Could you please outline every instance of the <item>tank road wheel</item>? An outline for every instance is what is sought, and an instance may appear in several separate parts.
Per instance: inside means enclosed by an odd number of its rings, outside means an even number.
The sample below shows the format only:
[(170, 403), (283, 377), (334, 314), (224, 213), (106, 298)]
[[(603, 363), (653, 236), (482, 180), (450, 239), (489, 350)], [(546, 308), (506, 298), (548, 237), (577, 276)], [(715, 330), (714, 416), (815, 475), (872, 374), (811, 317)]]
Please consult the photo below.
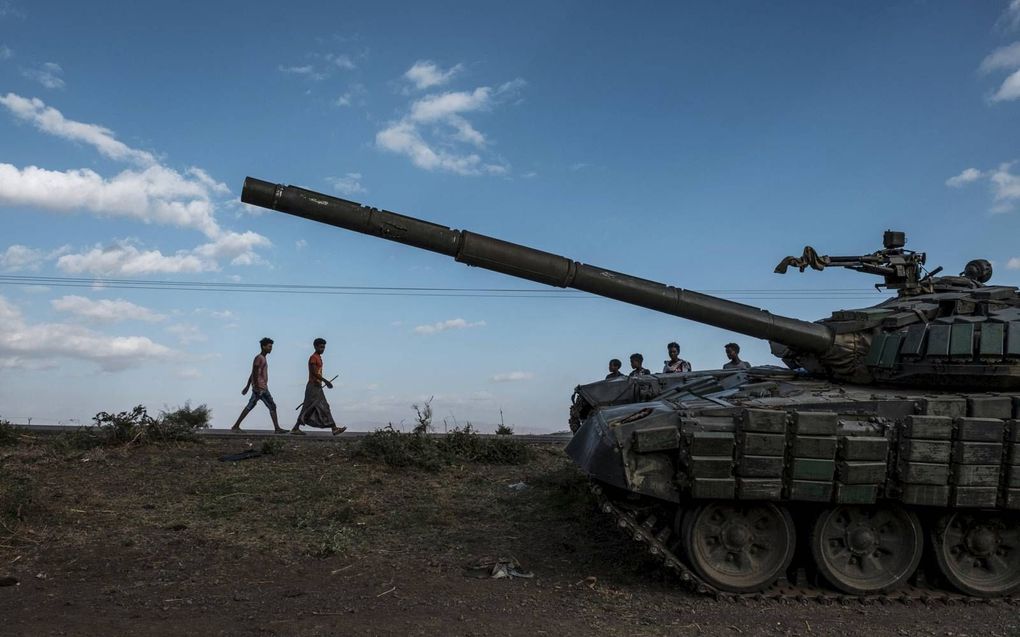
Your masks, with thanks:
[(1005, 595), (1020, 587), (1020, 525), (1015, 517), (995, 513), (977, 512), (951, 514), (942, 519), (932, 532), (932, 542), (940, 571), (954, 587), (967, 594), (985, 598)]
[(850, 594), (867, 594), (888, 591), (901, 584), (914, 573), (921, 559), (923, 548), (923, 531), (916, 514), (898, 507), (874, 506), (838, 506), (824, 510), (816, 520), (811, 537), (811, 549), (815, 564), (824, 578), (837, 590)]
[(683, 541), (686, 554), (693, 569), (709, 584), (720, 590), (739, 593), (758, 591), (767, 587), (786, 571), (794, 554), (795, 540), (795, 528), (791, 517), (785, 508), (767, 503), (749, 503), (724, 501), (701, 505), (685, 514)]

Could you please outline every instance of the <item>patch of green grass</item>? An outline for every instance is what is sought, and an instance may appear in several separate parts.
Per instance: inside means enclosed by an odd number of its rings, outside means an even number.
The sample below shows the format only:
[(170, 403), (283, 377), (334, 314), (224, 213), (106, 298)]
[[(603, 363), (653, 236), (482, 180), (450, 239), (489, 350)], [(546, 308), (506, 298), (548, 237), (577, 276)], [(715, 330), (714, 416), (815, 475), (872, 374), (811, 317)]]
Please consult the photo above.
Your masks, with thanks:
[(397, 431), (391, 426), (376, 431), (363, 438), (355, 451), (356, 455), (376, 460), (393, 467), (413, 467), (429, 471), (437, 471), (446, 466), (465, 463), (513, 465), (526, 464), (532, 457), (532, 450), (521, 441), (508, 437), (489, 438), (481, 436), (468, 424), (461, 428), (455, 428), (443, 436), (430, 436), (420, 432), (405, 434)]
[(502, 436), (495, 438), (486, 438), (477, 434), (470, 423), (461, 428), (455, 428), (442, 438), (436, 440), (437, 445), (449, 455), (451, 459), (486, 464), (495, 464), (518, 465), (527, 463), (531, 458), (531, 449), (525, 444), (508, 436)]
[(363, 438), (355, 449), (356, 456), (372, 459), (396, 468), (412, 467), (430, 471), (437, 471), (449, 463), (449, 459), (440, 451), (434, 439), (423, 433), (404, 434), (395, 430), (392, 425), (371, 433)]

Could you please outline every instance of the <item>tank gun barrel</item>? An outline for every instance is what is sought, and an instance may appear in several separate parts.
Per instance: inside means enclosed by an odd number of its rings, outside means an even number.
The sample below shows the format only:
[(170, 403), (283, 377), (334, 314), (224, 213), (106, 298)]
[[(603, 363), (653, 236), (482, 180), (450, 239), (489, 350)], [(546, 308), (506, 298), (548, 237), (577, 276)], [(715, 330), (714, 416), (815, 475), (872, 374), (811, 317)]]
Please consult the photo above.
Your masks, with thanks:
[(580, 263), (558, 255), (464, 230), (458, 230), (293, 186), (285, 186), (247, 177), (240, 197), (243, 202), (446, 255), (460, 262), (548, 285), (579, 290), (778, 343), (797, 350), (820, 353), (827, 351), (833, 343), (833, 332), (824, 325), (772, 314), (759, 308)]

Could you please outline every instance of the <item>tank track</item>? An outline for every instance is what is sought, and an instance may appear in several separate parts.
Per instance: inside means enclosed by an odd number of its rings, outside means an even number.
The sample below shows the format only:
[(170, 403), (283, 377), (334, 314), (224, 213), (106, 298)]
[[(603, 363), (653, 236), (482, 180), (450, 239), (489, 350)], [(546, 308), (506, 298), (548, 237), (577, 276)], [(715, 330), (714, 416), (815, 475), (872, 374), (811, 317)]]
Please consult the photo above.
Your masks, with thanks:
[(1020, 594), (990, 599), (974, 597), (930, 586), (920, 582), (908, 584), (890, 593), (860, 596), (850, 595), (813, 586), (798, 585), (790, 582), (784, 577), (765, 590), (753, 593), (732, 593), (718, 590), (700, 578), (663, 540), (672, 532), (671, 524), (660, 522), (654, 514), (641, 518), (641, 514), (626, 503), (613, 498), (609, 490), (592, 480), (591, 490), (601, 511), (614, 517), (618, 526), (640, 544), (669, 571), (676, 575), (682, 584), (695, 593), (712, 597), (717, 600), (735, 603), (759, 602), (764, 601), (833, 604), (910, 604), (915, 603), (927, 605), (940, 604), (948, 605), (959, 604), (1020, 604)]

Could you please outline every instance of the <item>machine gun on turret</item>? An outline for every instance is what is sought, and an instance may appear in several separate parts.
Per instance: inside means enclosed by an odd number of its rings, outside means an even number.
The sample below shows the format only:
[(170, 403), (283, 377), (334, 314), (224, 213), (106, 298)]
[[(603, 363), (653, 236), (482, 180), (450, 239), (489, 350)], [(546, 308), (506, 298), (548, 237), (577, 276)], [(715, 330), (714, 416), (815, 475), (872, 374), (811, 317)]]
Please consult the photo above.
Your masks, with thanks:
[(883, 237), (884, 249), (867, 255), (857, 256), (835, 256), (819, 255), (813, 247), (806, 246), (801, 257), (787, 256), (775, 268), (776, 273), (785, 274), (789, 267), (797, 267), (801, 273), (809, 268), (820, 271), (827, 267), (842, 267), (861, 272), (882, 276), (886, 281), (882, 284), (876, 284), (876, 288), (899, 290), (901, 295), (912, 295), (932, 291), (925, 283), (941, 271), (941, 267), (923, 277), (921, 275), (927, 254), (904, 249), (906, 241), (905, 233), (901, 231), (886, 230)]

